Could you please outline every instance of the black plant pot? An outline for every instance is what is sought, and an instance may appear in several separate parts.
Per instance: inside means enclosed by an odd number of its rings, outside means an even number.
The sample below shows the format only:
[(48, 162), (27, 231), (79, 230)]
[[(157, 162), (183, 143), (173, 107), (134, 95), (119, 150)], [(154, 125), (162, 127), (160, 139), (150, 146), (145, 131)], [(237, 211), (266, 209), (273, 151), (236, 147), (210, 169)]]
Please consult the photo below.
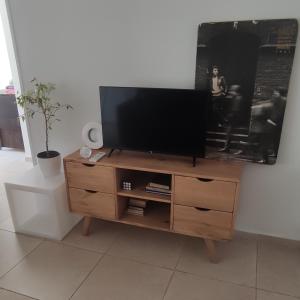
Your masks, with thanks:
[(45, 159), (49, 158), (53, 158), (60, 155), (60, 153), (59, 152), (50, 150), (51, 151), (44, 151), (37, 154), (37, 157), (40, 158)]

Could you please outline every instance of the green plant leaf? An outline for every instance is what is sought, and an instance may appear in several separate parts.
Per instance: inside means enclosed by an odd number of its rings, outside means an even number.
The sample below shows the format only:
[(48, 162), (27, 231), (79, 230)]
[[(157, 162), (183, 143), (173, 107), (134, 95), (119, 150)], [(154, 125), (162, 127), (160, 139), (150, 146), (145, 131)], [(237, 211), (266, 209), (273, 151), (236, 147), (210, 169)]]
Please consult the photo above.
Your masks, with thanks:
[(30, 81), (33, 87), (16, 98), (18, 105), (24, 109), (24, 114), (19, 117), (24, 121), (27, 116), (33, 118), (37, 114), (42, 114), (45, 121), (46, 149), (48, 149), (48, 130), (52, 130), (53, 123), (58, 122), (62, 120), (56, 117), (57, 113), (63, 108), (69, 109), (73, 109), (72, 105), (66, 104), (63, 105), (56, 101), (55, 103), (50, 96), (55, 89), (55, 84), (51, 83), (45, 83), (39, 82), (35, 77)]

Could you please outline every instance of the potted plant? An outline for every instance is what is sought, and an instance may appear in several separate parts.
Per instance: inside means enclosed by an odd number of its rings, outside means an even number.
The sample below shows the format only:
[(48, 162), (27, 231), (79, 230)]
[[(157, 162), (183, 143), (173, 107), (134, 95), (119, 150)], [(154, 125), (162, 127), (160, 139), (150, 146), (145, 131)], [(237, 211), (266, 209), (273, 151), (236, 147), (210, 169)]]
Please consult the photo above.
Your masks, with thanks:
[(31, 89), (25, 93), (17, 97), (17, 102), (24, 110), (24, 114), (20, 116), (24, 122), (26, 117), (33, 118), (35, 115), (40, 114), (44, 122), (45, 138), (45, 151), (38, 153), (37, 156), (39, 166), (44, 176), (47, 177), (54, 176), (60, 173), (61, 163), (61, 157), (59, 152), (53, 150), (49, 150), (49, 134), (52, 129), (55, 122), (60, 121), (56, 116), (59, 111), (63, 109), (67, 110), (72, 109), (72, 105), (64, 104), (63, 105), (58, 102), (54, 102), (50, 97), (51, 92), (55, 89), (55, 85), (51, 83), (44, 83), (38, 82), (38, 80), (34, 78), (31, 82), (33, 85), (33, 89)]

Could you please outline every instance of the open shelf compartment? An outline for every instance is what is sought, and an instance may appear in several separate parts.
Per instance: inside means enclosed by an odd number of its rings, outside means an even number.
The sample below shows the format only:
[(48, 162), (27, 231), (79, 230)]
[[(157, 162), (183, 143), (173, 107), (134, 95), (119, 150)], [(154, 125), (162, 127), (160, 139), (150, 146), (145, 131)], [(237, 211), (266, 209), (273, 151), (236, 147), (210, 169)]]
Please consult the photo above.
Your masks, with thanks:
[(170, 227), (171, 206), (169, 203), (159, 202), (151, 200), (148, 200), (144, 216), (133, 215), (127, 214), (127, 209), (130, 198), (122, 196), (117, 196), (117, 217), (120, 222), (128, 224), (132, 224), (138, 226), (146, 227), (154, 229), (166, 230), (169, 231)]
[[(159, 173), (140, 171), (135, 170), (117, 169), (117, 195), (122, 196), (135, 198), (155, 201), (167, 203), (171, 203), (172, 185), (170, 185), (170, 195), (168, 195), (146, 192), (145, 188), (147, 185), (153, 178), (159, 174)], [(132, 190), (126, 190), (122, 189), (122, 181), (128, 181), (132, 183)], [(170, 177), (170, 184), (172, 181), (172, 175), (167, 174), (165, 175)]]

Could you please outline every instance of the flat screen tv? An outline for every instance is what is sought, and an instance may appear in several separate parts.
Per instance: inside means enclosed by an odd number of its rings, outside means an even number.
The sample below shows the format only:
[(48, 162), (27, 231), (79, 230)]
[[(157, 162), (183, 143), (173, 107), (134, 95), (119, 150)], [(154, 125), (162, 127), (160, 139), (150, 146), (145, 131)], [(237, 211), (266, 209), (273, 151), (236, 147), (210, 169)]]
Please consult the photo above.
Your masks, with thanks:
[(203, 157), (205, 153), (206, 104), (209, 96), (209, 91), (204, 91), (185, 89), (140, 88), (132, 87), (122, 87), (100, 86), (101, 117), (102, 121), (103, 139), (104, 148), (144, 151), (199, 157)]

